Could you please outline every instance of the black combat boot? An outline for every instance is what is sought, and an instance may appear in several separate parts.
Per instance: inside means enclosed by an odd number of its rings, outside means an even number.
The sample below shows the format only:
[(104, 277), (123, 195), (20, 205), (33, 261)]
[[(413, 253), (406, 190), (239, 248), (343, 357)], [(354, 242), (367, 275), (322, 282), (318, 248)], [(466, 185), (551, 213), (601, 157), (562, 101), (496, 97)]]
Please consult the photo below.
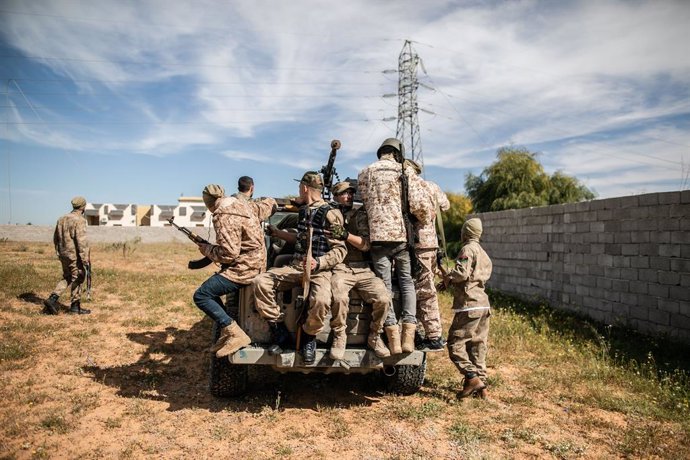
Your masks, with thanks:
[(441, 336), (437, 338), (427, 338), (423, 339), (421, 343), (417, 345), (416, 349), (424, 351), (442, 351), (445, 346), (445, 342)]
[(86, 314), (90, 314), (92, 310), (86, 309), (82, 309), (80, 305), (80, 301), (78, 300), (73, 302), (72, 303), (69, 312), (71, 314), (77, 314), (81, 315)]
[(303, 341), (300, 352), (301, 352), (303, 361), (305, 365), (310, 365), (314, 364), (316, 356), (316, 351), (317, 345), (316, 340), (316, 336), (307, 334), (303, 332), (302, 341)]
[(45, 307), (44, 311), (46, 314), (57, 315), (59, 311), (59, 306), (57, 302), (59, 297), (58, 295), (53, 293), (43, 302)]
[(285, 322), (269, 322), (272, 344), (268, 350), (270, 355), (280, 354), (286, 349), (291, 348), (292, 344), (290, 333), (284, 323)]

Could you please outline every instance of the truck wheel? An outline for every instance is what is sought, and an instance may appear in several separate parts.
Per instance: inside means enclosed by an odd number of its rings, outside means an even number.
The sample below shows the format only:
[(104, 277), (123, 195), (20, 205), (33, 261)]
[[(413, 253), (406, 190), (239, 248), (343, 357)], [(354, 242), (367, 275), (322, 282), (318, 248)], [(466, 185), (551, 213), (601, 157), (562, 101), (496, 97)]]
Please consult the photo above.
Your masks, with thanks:
[[(216, 397), (228, 397), (241, 395), (246, 392), (248, 381), (248, 375), (247, 366), (231, 364), (227, 358), (216, 358), (215, 353), (211, 353), (209, 376), (209, 384), (211, 394)], [(217, 323), (214, 323), (212, 336), (214, 344), (221, 333)]]
[[(388, 392), (397, 393), (403, 395), (410, 395), (416, 393), (421, 387), (424, 381), (426, 368), (426, 354), (420, 366), (404, 365), (396, 365), (384, 372), (383, 376), (385, 388)], [(386, 375), (386, 373), (390, 374), (391, 371), (393, 375)]]

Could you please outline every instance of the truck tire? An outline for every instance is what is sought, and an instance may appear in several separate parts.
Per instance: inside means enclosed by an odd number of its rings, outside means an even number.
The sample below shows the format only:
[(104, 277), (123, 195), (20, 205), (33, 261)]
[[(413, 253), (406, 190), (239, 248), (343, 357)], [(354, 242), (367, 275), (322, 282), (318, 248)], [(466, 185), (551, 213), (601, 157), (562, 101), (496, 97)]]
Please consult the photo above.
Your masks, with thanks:
[[(215, 353), (211, 353), (209, 375), (209, 381), (210, 393), (216, 397), (230, 397), (242, 395), (246, 392), (248, 381), (248, 371), (246, 366), (231, 364), (227, 358), (216, 358)], [(239, 310), (239, 292), (233, 292), (226, 295), (226, 301), (224, 306), (227, 313), (234, 319), (238, 318)], [(220, 329), (217, 323), (214, 322), (212, 333), (212, 343), (214, 345), (220, 335)]]
[(421, 387), (424, 381), (426, 368), (426, 354), (420, 366), (404, 365), (398, 365), (394, 366), (394, 371), (393, 375), (383, 375), (384, 383), (386, 391), (403, 395), (411, 395), (417, 392)]

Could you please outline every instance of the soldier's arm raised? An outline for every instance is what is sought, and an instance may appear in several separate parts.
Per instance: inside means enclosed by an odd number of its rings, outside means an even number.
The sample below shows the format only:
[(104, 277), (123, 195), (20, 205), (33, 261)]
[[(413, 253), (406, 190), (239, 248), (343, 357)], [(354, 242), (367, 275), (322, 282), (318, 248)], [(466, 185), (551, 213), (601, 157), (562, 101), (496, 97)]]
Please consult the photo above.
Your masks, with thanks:
[[(338, 240), (330, 237), (328, 240), (330, 246), (330, 250), (325, 254), (318, 258), (318, 262), (319, 270), (329, 270), (344, 260), (344, 259), (347, 254), (347, 249), (344, 241)], [(329, 227), (334, 225), (338, 225), (342, 226), (344, 223), (344, 219), (341, 212), (335, 209), (331, 209), (327, 214), (326, 218)]]

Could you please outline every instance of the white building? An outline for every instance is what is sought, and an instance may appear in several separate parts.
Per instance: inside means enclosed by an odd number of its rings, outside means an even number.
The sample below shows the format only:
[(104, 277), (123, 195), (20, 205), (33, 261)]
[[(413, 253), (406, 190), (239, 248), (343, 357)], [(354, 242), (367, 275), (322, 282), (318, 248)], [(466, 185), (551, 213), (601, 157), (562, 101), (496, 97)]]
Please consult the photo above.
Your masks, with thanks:
[(137, 204), (117, 204), (107, 203), (103, 204), (93, 203), (87, 203), (85, 210), (85, 216), (89, 225), (106, 226), (137, 226)]
[(201, 197), (180, 197), (177, 205), (151, 205), (86, 203), (85, 216), (89, 225), (96, 226), (152, 226), (161, 227), (170, 225), (168, 221), (172, 217), (177, 225), (187, 227), (211, 227), (211, 213), (207, 209)]

